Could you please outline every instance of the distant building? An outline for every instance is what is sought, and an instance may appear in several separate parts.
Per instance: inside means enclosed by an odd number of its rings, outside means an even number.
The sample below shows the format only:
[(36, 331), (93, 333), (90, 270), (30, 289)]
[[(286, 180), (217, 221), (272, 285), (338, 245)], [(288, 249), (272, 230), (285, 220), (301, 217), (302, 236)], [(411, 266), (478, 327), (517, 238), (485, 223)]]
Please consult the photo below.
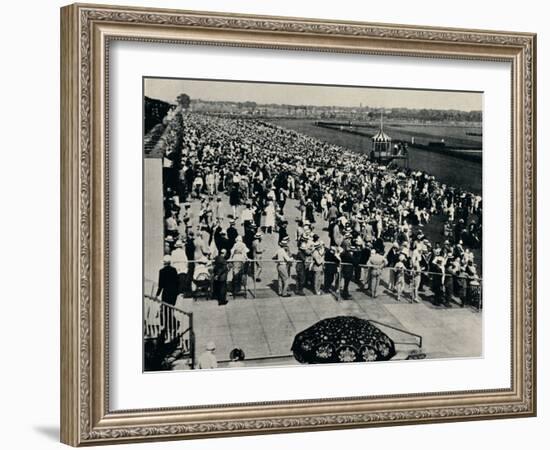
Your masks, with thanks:
[(380, 162), (384, 161), (391, 156), (391, 145), (392, 141), (391, 137), (386, 134), (383, 129), (383, 117), (381, 113), (380, 128), (376, 134), (372, 138), (372, 143), (373, 145), (371, 153), (371, 159), (376, 160)]
[(399, 141), (392, 149), (392, 138), (383, 131), (383, 117), (381, 113), (380, 127), (377, 133), (372, 136), (372, 149), (370, 155), (371, 160), (385, 165), (390, 163), (395, 160), (402, 160), (407, 168), (409, 167), (409, 157), (407, 144)]

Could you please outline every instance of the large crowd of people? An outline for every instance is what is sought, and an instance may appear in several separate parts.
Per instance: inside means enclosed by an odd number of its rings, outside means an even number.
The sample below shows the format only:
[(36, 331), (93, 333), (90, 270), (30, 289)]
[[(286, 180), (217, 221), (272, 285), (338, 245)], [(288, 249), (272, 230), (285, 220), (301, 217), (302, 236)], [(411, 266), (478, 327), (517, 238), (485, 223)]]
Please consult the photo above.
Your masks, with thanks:
[[(173, 114), (158, 145), (163, 155), (163, 172), (165, 227), (165, 264), (173, 267), (170, 278), (177, 287), (158, 290), (167, 302), (174, 304), (176, 295), (198, 289), (201, 278), (211, 279), (215, 298), (222, 304), (227, 303), (227, 288), (237, 295), (244, 289), (248, 277), (260, 281), (267, 262), (273, 260), (277, 267), (278, 295), (291, 296), (289, 280), (295, 278), (295, 295), (302, 295), (307, 287), (314, 294), (333, 292), (345, 299), (350, 298), (349, 284), (355, 283), (372, 297), (378, 296), (383, 272), (390, 274), (383, 279), (398, 301), (419, 302), (428, 287), (431, 301), (437, 305), (480, 303), (471, 292), (479, 294), (480, 274), (472, 250), (482, 245), (482, 197), (461, 188), (445, 185), (426, 172), (380, 165), (361, 154), (298, 132), (257, 120), (227, 118), (179, 111)], [(275, 235), (279, 248), (267, 249), (264, 243), (265, 234)], [(200, 203), (199, 213), (192, 212), (191, 203)], [(295, 233), (288, 230), (290, 221), (296, 221)], [(405, 294), (405, 286), (411, 286), (410, 293)]]

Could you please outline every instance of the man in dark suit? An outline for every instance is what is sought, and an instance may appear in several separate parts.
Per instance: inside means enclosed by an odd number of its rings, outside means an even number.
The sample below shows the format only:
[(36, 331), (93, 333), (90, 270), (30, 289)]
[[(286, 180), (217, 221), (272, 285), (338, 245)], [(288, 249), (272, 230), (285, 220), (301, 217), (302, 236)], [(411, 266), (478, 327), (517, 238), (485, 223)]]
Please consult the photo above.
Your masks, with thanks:
[(344, 243), (343, 247), (343, 251), (340, 256), (342, 267), (341, 271), (343, 280), (343, 286), (342, 297), (344, 300), (348, 300), (351, 298), (349, 292), (349, 284), (352, 279), (354, 275), (354, 269), (353, 265), (354, 261), (353, 256), (347, 243)]
[(224, 248), (222, 248), (218, 256), (214, 259), (213, 276), (213, 293), (215, 298), (217, 298), (219, 305), (223, 305), (227, 304), (227, 282), (228, 266), (226, 257), (227, 255), (227, 250)]
[[(163, 266), (159, 271), (158, 287), (156, 295), (157, 299), (162, 293), (161, 302), (171, 305), (175, 305), (178, 293), (179, 280), (177, 270), (171, 266), (171, 258), (169, 255), (165, 255), (163, 261)], [(175, 338), (176, 328), (176, 323), (172, 308), (163, 305), (161, 308), (162, 313), (161, 318), (161, 324), (165, 338), (165, 342), (169, 342)]]
[[(386, 256), (388, 263), (388, 267), (393, 268), (399, 259), (399, 244), (396, 242), (394, 242), (391, 247)], [(394, 290), (395, 280), (395, 271), (391, 270), (389, 272), (389, 283), (388, 290), (393, 291)]]
[(163, 262), (163, 266), (159, 272), (158, 287), (156, 295), (157, 299), (162, 294), (161, 301), (171, 305), (175, 305), (178, 292), (178, 279), (177, 270), (171, 266), (171, 258), (169, 255), (165, 255)]
[(227, 230), (228, 247), (229, 252), (233, 247), (235, 243), (236, 239), (239, 234), (237, 229), (235, 227), (235, 219), (231, 219), (229, 228)]

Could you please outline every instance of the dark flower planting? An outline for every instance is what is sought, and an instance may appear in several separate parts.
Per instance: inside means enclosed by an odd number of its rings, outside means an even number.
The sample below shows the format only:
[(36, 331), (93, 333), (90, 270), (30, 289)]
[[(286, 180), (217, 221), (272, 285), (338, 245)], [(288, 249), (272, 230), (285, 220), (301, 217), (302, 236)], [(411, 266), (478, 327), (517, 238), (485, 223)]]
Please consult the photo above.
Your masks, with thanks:
[(354, 362), (371, 361), (384, 361), (389, 360), (396, 354), (394, 342), (383, 332), (367, 320), (351, 316), (340, 316), (322, 320), (296, 335), (291, 349), (298, 362), (311, 364), (322, 363)]

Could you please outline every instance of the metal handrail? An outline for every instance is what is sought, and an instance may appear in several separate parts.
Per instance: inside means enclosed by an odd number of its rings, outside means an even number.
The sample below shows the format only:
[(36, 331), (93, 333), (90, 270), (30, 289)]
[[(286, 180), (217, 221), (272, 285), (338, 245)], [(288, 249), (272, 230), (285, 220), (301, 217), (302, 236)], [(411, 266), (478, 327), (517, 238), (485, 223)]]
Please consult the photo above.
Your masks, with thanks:
[(155, 297), (150, 295), (144, 294), (144, 297), (161, 304), (167, 307), (172, 309), (189, 317), (190, 317), (194, 314), (191, 312), (187, 312), (173, 305), (167, 303)]
[[(338, 278), (337, 282), (340, 283), (342, 279), (342, 268), (346, 266), (363, 269), (378, 268), (382, 270), (389, 270), (395, 272), (406, 272), (414, 276), (418, 274), (426, 276), (452, 277), (454, 279), (464, 279), (472, 282), (479, 282), (480, 288), (483, 280), (483, 277), (455, 274), (451, 275), (443, 272), (422, 271), (418, 271), (411, 269), (399, 269), (389, 266), (377, 266), (370, 264), (357, 264), (342, 262), (333, 262), (330, 261), (322, 263), (323, 269), (325, 265), (332, 265), (336, 266), (338, 273)], [(248, 259), (244, 261), (238, 260), (225, 260), (229, 263), (235, 262), (244, 263), (248, 263), (265, 262), (275, 264), (287, 264), (289, 268), (296, 265), (299, 262), (305, 264), (305, 261), (293, 259), (286, 262), (281, 262), (271, 259)], [(188, 263), (194, 263), (205, 264), (212, 268), (214, 263), (212, 259), (206, 260), (189, 260)], [(256, 279), (252, 276), (253, 284), (253, 295), (255, 298), (257, 288), (256, 283)], [(152, 294), (158, 283), (146, 278), (144, 280), (152, 284)], [(338, 286), (333, 294), (340, 302), (340, 290)], [(481, 298), (479, 298), (476, 308), (481, 311)], [(246, 285), (246, 280), (249, 274), (245, 273), (244, 281)]]
[(144, 298), (146, 298), (151, 301), (158, 303), (166, 308), (171, 309), (172, 311), (180, 313), (188, 317), (188, 328), (179, 334), (180, 339), (187, 334), (189, 335), (189, 347), (190, 365), (192, 370), (195, 366), (195, 338), (193, 318), (193, 312), (187, 312), (175, 306), (162, 301), (151, 295), (144, 294)]
[(422, 336), (412, 332), (398, 328), (394, 326), (374, 320), (370, 319), (367, 319), (368, 322), (374, 323), (378, 325), (384, 326), (391, 329), (410, 335), (415, 337), (419, 339), (419, 345), (418, 343), (419, 348), (422, 348), (422, 340), (423, 340)]
[[(357, 264), (341, 262), (336, 263), (328, 261), (324, 261), (322, 265), (348, 266), (366, 268), (378, 268), (383, 270), (385, 269), (395, 271), (402, 271), (415, 274), (434, 275), (442, 276), (449, 275), (443, 272), (421, 271), (406, 268), (400, 269), (386, 265), (384, 266), (380, 266), (369, 264)], [(279, 264), (287, 264), (294, 265), (303, 261), (300, 260), (292, 259), (289, 261), (284, 262), (271, 259), (248, 259), (244, 260), (226, 260), (227, 263), (234, 263), (232, 262), (244, 263), (265, 262)], [(479, 276), (473, 276), (453, 274), (453, 277), (468, 279), (482, 282), (483, 278)], [(210, 265), (214, 264), (214, 259), (209, 259), (207, 260), (188, 260), (188, 263), (196, 263)], [(156, 282), (145, 277), (144, 280), (154, 284), (156, 287)]]

